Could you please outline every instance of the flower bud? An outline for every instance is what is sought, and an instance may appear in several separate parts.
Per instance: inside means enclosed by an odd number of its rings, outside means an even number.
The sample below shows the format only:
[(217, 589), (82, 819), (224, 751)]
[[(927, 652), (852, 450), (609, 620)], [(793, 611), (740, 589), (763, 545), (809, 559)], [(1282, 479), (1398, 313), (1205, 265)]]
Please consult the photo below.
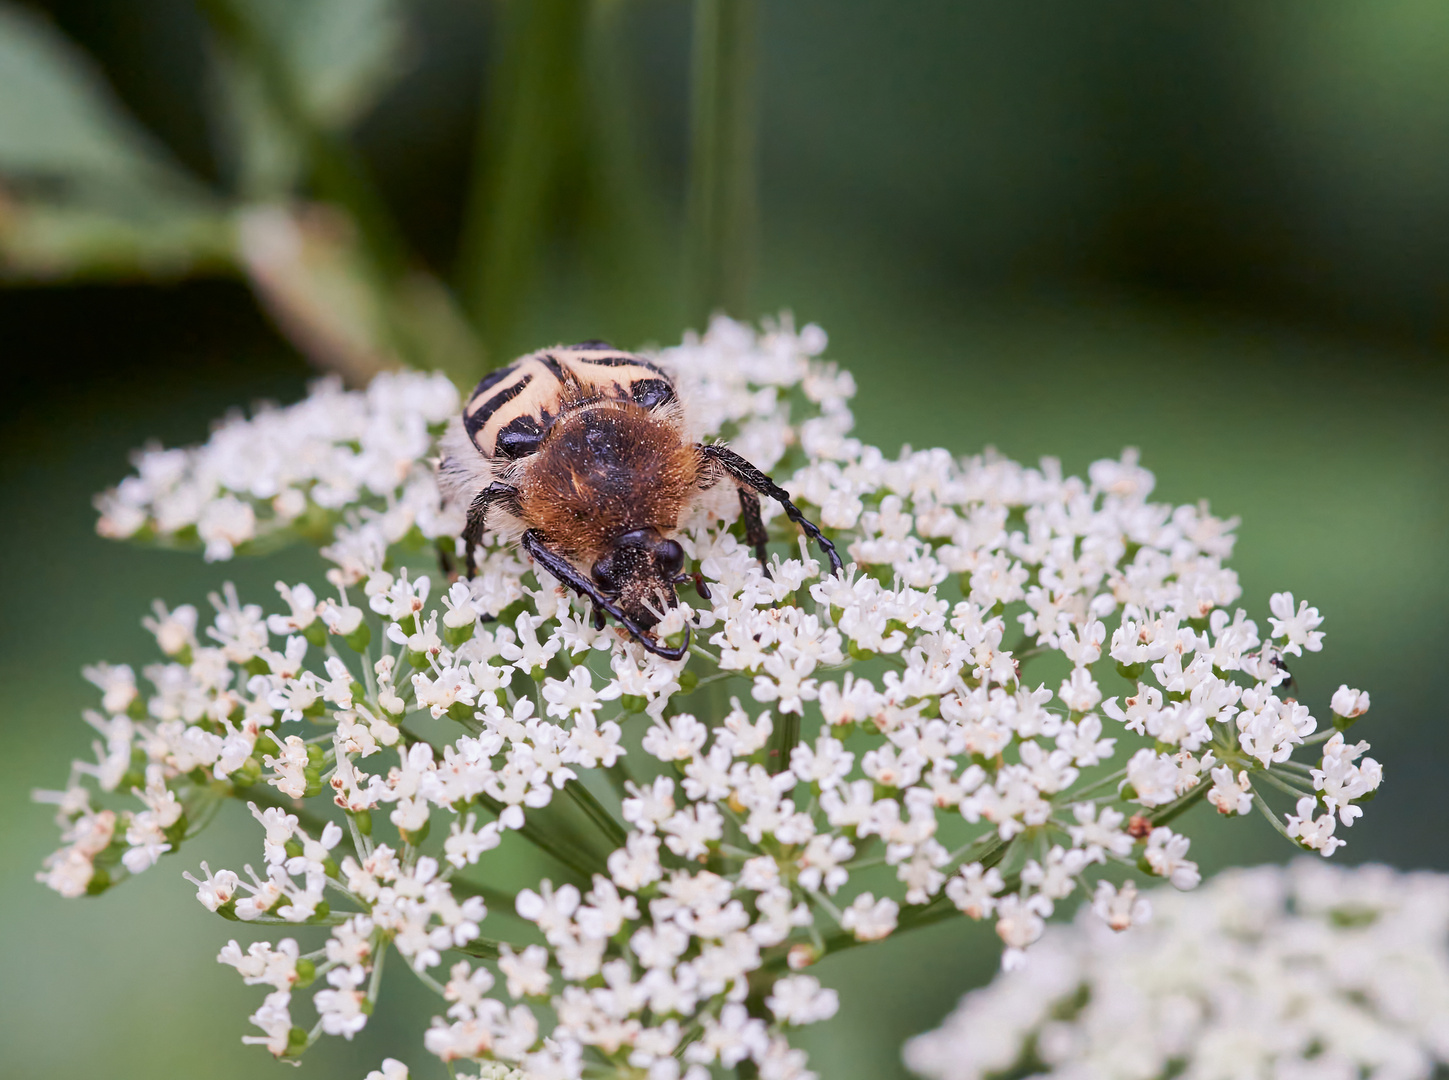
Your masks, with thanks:
[(794, 971), (802, 970), (816, 962), (819, 958), (819, 952), (814, 946), (804, 943), (797, 943), (790, 948), (787, 955), (787, 963), (790, 969)]
[(367, 622), (361, 622), (354, 631), (343, 636), (344, 642), (355, 652), (362, 653), (367, 647), (370, 641), (371, 632)]
[(246, 759), (242, 766), (231, 773), (228, 778), (235, 788), (249, 787), (259, 781), (263, 774), (263, 765), (256, 755)]
[(315, 767), (306, 767), (303, 773), (306, 783), (303, 798), (311, 798), (320, 794), (324, 788), (319, 769)]

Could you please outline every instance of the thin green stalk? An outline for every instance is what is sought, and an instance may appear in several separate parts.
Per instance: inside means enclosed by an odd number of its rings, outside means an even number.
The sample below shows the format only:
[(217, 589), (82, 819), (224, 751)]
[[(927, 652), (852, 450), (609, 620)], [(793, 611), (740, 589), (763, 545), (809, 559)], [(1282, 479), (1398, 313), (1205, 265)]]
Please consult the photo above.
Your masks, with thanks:
[(1336, 734), (1344, 734), (1344, 732), (1335, 727), (1330, 727), (1324, 730), (1307, 737), (1303, 741), (1303, 746), (1309, 746), (1318, 744), (1329, 740)]
[(1270, 809), (1260, 793), (1255, 790), (1253, 800), (1256, 807), (1278, 833), (1291, 843), (1299, 845), (1299, 841), (1288, 834), (1285, 825)]
[[(564, 867), (577, 873), (584, 882), (590, 881), (593, 874), (604, 869), (601, 861), (589, 853), (586, 846), (568, 831), (553, 825), (546, 827), (539, 824), (536, 811), (525, 816), (525, 823), (518, 833), (526, 840), (554, 859)], [(501, 816), (506, 805), (486, 794), (479, 794), (477, 803), (496, 817)], [(400, 732), (408, 745), (425, 741), (405, 726), (399, 725)], [(443, 755), (438, 746), (433, 746), (435, 760), (441, 760)]]
[(1275, 762), (1273, 767), (1290, 770), (1299, 773), (1306, 777), (1311, 775), (1315, 767), (1307, 763), (1295, 761), (1290, 759), (1280, 762)]
[(448, 880), (454, 894), (465, 897), (481, 896), (490, 910), (512, 913), (516, 911), (516, 895), (494, 887), (454, 876)]
[(1264, 781), (1293, 797), (1295, 800), (1307, 796), (1312, 796), (1312, 792), (1295, 786), (1265, 770), (1256, 774), (1255, 779)]
[(474, 323), (496, 356), (499, 345), (506, 345), (550, 227), (549, 207), (556, 200), (570, 159), (581, 141), (587, 31), (590, 24), (590, 0), (533, 0), (500, 5), (502, 24), (483, 104), (460, 249), (460, 290)]
[(998, 832), (994, 829), (975, 838), (948, 855), (946, 866), (953, 866), (979, 846), (982, 848), (980, 860), (986, 868), (996, 865), (1005, 857), (1005, 851), (1013, 841), (1002, 840)]
[(757, 106), (756, 91), (758, 0), (694, 0), (687, 250), (686, 255), (690, 319), (701, 328), (715, 310), (743, 317), (747, 309), (754, 254), (757, 210), (756, 181)]
[(813, 904), (826, 912), (839, 927), (842, 923), (843, 915), (839, 908), (825, 896), (817, 890), (806, 889), (805, 892)]
[(627, 831), (584, 785), (576, 779), (566, 781), (563, 789), (593, 823), (599, 827), (608, 841), (616, 848), (623, 846), (627, 837)]
[(801, 717), (799, 713), (782, 713), (776, 717), (767, 753), (767, 769), (772, 774), (779, 774), (790, 767), (790, 756), (799, 739)]
[(358, 913), (350, 912), (330, 912), (324, 916), (311, 918), (300, 924), (279, 916), (259, 915), (248, 920), (248, 925), (262, 925), (295, 927), (299, 925), (312, 926), (339, 926)]
[(1194, 788), (1176, 800), (1155, 809), (1144, 816), (1154, 825), (1165, 825), (1201, 801), (1212, 787), (1211, 783), (1199, 782)]
[(458, 947), (458, 950), (472, 956), (490, 960), (497, 960), (501, 954), (500, 949), (501, 943), (491, 939), (475, 938), (465, 945)]
[(1099, 789), (1112, 786), (1126, 777), (1126, 771), (1124, 767), (1078, 791), (1069, 793), (1070, 797), (1064, 800), (1064, 806), (1072, 803), (1081, 801), (1091, 793)]
[(373, 953), (373, 968), (366, 995), (366, 999), (370, 1006), (375, 1006), (380, 989), (384, 962), (387, 952), (387, 947), (391, 940), (391, 933), (384, 932), (379, 937)]

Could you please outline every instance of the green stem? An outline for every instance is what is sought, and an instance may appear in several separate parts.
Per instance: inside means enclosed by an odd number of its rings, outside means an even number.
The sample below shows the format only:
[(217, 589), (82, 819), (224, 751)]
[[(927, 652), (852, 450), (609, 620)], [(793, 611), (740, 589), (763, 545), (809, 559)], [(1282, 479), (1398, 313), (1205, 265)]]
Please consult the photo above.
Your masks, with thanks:
[(1264, 770), (1256, 774), (1255, 778), (1266, 782), (1296, 799), (1304, 797), (1313, 797), (1313, 793), (1290, 784), (1268, 771)]
[(1212, 785), (1206, 782), (1199, 782), (1194, 788), (1176, 800), (1151, 811), (1144, 816), (1155, 826), (1165, 825), (1194, 806), (1206, 796)]
[(1288, 834), (1285, 825), (1270, 809), (1260, 793), (1255, 790), (1253, 801), (1255, 805), (1276, 831), (1291, 843), (1297, 846), (1301, 846), (1300, 842)]
[(550, 226), (549, 206), (556, 198), (574, 147), (581, 141), (587, 33), (590, 21), (589, 0), (532, 0), (502, 5), (501, 43), (495, 47), (498, 62), (491, 66), (478, 135), (461, 243), (460, 266), (461, 291), (470, 315), (494, 353), (507, 342)]
[(391, 933), (384, 932), (379, 938), (378, 942), (374, 949), (372, 970), (366, 997), (369, 1004), (375, 1006), (381, 984), (383, 966), (387, 951), (387, 947), (391, 940)]
[(350, 911), (344, 912), (333, 911), (320, 918), (314, 917), (300, 924), (278, 916), (260, 915), (248, 920), (248, 925), (284, 926), (288, 927), (307, 926), (337, 926), (341, 925), (358, 913)]
[(963, 860), (979, 846), (981, 850), (980, 860), (985, 868), (997, 865), (1005, 856), (1006, 849), (1013, 841), (1003, 840), (994, 828), (991, 832), (982, 834), (948, 855), (946, 866), (954, 866), (959, 860)]
[[(603, 870), (602, 862), (587, 852), (587, 848), (579, 839), (556, 825), (545, 827), (537, 821), (538, 811), (526, 812), (524, 826), (518, 831), (519, 835), (562, 865), (580, 876), (582, 882), (590, 882), (593, 874)], [(496, 817), (501, 816), (506, 807), (503, 802), (481, 793), (474, 801)], [(407, 745), (425, 741), (403, 725), (398, 726)], [(435, 760), (442, 760), (443, 754), (435, 744), (433, 748)]]
[(1064, 806), (1081, 801), (1091, 793), (1105, 787), (1110, 787), (1126, 777), (1126, 771), (1124, 767), (1078, 791), (1069, 793), (1063, 800)]
[(627, 837), (626, 830), (578, 779), (566, 781), (563, 789), (589, 818), (603, 833), (606, 839), (616, 848), (623, 846)]
[(776, 718), (767, 755), (767, 769), (772, 774), (779, 774), (790, 767), (790, 756), (799, 739), (801, 717), (799, 713), (781, 713)]
[(758, 0), (694, 0), (688, 215), (687, 271), (690, 293), (688, 317), (701, 328), (714, 311), (746, 316), (756, 228), (756, 44), (758, 17)]
[(479, 937), (462, 946), (458, 946), (457, 950), (469, 955), (490, 960), (499, 959), (501, 942)]
[(491, 886), (456, 877), (450, 877), (449, 883), (455, 895), (466, 897), (481, 896), (491, 913), (497, 911), (512, 913), (516, 912), (516, 895)]

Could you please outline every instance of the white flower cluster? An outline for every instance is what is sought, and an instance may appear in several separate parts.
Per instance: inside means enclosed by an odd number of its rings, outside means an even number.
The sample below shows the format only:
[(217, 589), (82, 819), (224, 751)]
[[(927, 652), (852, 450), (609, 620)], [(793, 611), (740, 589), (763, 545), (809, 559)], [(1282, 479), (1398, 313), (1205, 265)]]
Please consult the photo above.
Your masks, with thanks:
[(448, 528), (435, 518), (436, 492), (425, 460), (436, 436), (461, 405), (456, 388), (444, 376), (385, 372), (377, 376), (364, 393), (347, 393), (335, 377), (318, 382), (304, 401), (286, 408), (261, 407), (251, 419), (235, 413), (219, 423), (208, 442), (196, 448), (163, 450), (151, 446), (135, 455), (136, 474), (96, 498), (99, 534), (116, 539), (148, 539), (176, 545), (201, 542), (207, 561), (231, 559), (237, 550), (299, 531), (316, 536), (326, 531), (337, 512), (361, 505), (382, 512), (388, 531), (399, 538), (415, 525), (430, 538)]
[[(280, 608), (269, 614), (224, 588), (205, 631), (195, 607), (158, 608), (146, 622), (166, 659), (143, 670), (101, 665), (86, 671), (102, 693), (94, 761), (76, 762), (67, 790), (51, 793), (65, 841), (39, 878), (66, 896), (99, 892), (187, 841), (229, 796), (247, 799), (265, 832), (264, 872), (188, 874), (206, 908), (238, 921), (331, 925), (325, 949), (229, 945), (220, 958), (272, 992), (252, 1019), (274, 1054), (295, 1056), (323, 1034), (355, 1035), (371, 1012), (387, 947), (448, 1005), (424, 1041), (445, 1062), (481, 1061), (484, 1075), (576, 1080), (586, 1068), (666, 1080), (750, 1062), (764, 1080), (812, 1077), (787, 1031), (832, 1016), (836, 995), (802, 970), (827, 953), (958, 914), (993, 921), (1015, 964), (1061, 900), (1096, 881), (1099, 911), (1116, 928), (1141, 917), (1137, 895), (1099, 880), (1116, 863), (1192, 888), (1199, 874), (1171, 820), (1204, 798), (1226, 816), (1258, 806), (1293, 842), (1330, 854), (1381, 780), (1381, 768), (1341, 734), (1368, 706), (1367, 695), (1341, 688), (1326, 730), (1284, 690), (1287, 658), (1322, 647), (1317, 610), (1275, 594), (1266, 636), (1236, 602), (1229, 521), (1147, 501), (1154, 481), (1131, 454), (1094, 465), (1085, 480), (987, 455), (960, 460), (939, 449), (889, 457), (851, 437), (851, 376), (818, 359), (824, 333), (783, 322), (764, 333), (718, 319), (707, 335), (661, 353), (701, 429), (776, 472), (852, 562), (832, 577), (804, 544), (763, 568), (735, 534), (733, 492), (713, 493), (681, 525), (680, 541), (711, 599), (684, 598), (657, 633), (696, 626), (695, 646), (677, 662), (647, 652), (618, 628), (596, 629), (585, 604), (491, 536), (476, 576), (434, 588), (439, 566), (458, 566), (461, 513), (443, 504), (426, 461), (453, 391), (426, 377), (397, 375), (353, 395), (324, 384), (305, 403), (225, 425), (203, 449), (143, 453), (138, 476), (105, 500), (102, 531), (174, 535), (193, 523), (215, 557), (228, 555), (199, 524), (221, 503), (287, 498), (298, 516), (325, 509), (331, 596), (279, 582)], [(516, 893), (470, 882), (469, 871), (510, 832), (548, 853), (559, 872)], [(485, 892), (535, 926), (544, 944), (507, 944), (480, 937)], [(293, 1023), (292, 993), (322, 976), (311, 1029)], [(1263, 799), (1263, 787), (1299, 800), (1281, 821)], [(84, 782), (143, 808), (97, 808)], [(797, 538), (793, 526), (767, 507), (777, 538)], [(1315, 763), (1293, 761), (1295, 749), (1322, 743)]]
[(1085, 908), (1074, 925), (1050, 928), (1024, 969), (1002, 974), (991, 986), (969, 993), (939, 1028), (907, 1042), (904, 1057), (913, 1072), (933, 1080), (981, 1080), (1002, 1074), (1092, 1080), (1111, 1077), (1176, 1075), (1192, 1080), (1229, 1076), (1289, 1077), (1302, 1080), (1372, 1077), (1378, 1080), (1426, 1080), (1449, 1064), (1449, 877), (1425, 873), (1402, 874), (1378, 865), (1342, 870), (1304, 859), (1287, 868), (1268, 866), (1224, 873), (1190, 896), (1163, 892), (1151, 895), (1152, 923), (1128, 935), (1115, 935)]

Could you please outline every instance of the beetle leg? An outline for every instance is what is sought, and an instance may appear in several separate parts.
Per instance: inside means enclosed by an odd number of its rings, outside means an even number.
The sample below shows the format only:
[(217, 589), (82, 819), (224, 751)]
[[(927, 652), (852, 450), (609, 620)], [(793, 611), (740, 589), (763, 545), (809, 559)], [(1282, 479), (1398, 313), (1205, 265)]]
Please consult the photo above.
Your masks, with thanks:
[(488, 510), (494, 502), (508, 502), (516, 510), (518, 489), (503, 482), (495, 481), (477, 494), (469, 508), (465, 527), (462, 536), (465, 543), (465, 564), (469, 578), (476, 574), (476, 550), (480, 545), (485, 528)]
[(708, 459), (716, 463), (726, 471), (742, 486), (774, 499), (781, 504), (790, 520), (798, 524), (828, 558), (833, 573), (838, 574), (842, 571), (842, 563), (834, 545), (792, 502), (787, 492), (752, 464), (726, 447), (716, 445), (698, 444), (699, 451)]
[(745, 528), (745, 540), (754, 550), (766, 578), (772, 578), (766, 558), (766, 544), (768, 540), (768, 533), (762, 521), (760, 504), (758, 496), (753, 488), (740, 484), (736, 486)]
[(672, 648), (662, 645), (646, 630), (628, 616), (587, 577), (582, 574), (565, 558), (547, 547), (544, 537), (537, 530), (529, 529), (523, 534), (522, 547), (545, 569), (562, 583), (592, 601), (596, 612), (602, 611), (613, 617), (647, 650), (666, 659), (676, 660), (686, 656), (690, 643), (690, 628), (686, 623), (684, 640), (679, 647)]

